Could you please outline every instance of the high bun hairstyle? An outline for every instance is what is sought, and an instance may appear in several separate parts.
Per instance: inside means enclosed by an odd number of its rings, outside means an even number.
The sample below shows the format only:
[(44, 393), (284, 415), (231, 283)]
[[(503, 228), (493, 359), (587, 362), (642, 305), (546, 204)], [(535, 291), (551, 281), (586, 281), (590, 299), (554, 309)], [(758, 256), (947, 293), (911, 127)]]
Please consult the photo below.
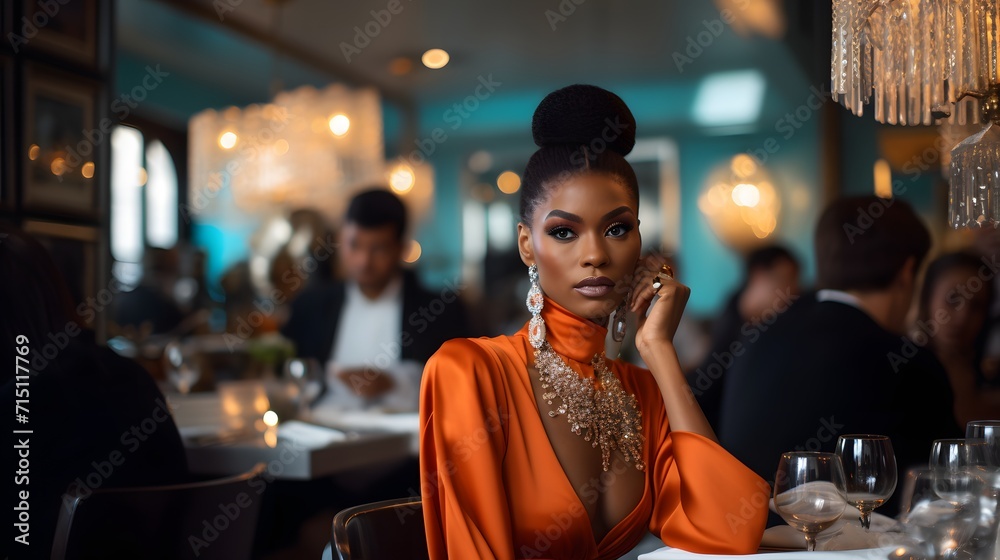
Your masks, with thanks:
[(565, 87), (548, 94), (535, 110), (532, 121), (532, 133), (534, 141), (540, 148), (532, 155), (523, 173), (520, 202), (520, 220), (528, 227), (536, 206), (545, 199), (549, 189), (574, 176), (584, 173), (603, 173), (621, 182), (638, 203), (638, 183), (634, 170), (624, 158), (634, 148), (636, 123), (632, 113), (620, 97), (611, 92), (595, 86), (578, 84)]

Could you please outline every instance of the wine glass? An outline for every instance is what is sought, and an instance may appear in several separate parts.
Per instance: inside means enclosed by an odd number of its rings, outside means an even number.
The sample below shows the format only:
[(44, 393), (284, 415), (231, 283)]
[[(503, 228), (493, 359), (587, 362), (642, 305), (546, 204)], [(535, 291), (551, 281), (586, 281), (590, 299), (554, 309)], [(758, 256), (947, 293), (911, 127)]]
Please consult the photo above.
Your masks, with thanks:
[(297, 390), (295, 401), (300, 417), (306, 417), (312, 404), (323, 392), (324, 384), (322, 368), (317, 360), (313, 358), (291, 358), (285, 361), (283, 372), (285, 378), (291, 380), (295, 385)]
[(192, 365), (184, 355), (183, 348), (180, 342), (176, 340), (172, 340), (164, 346), (163, 357), (168, 378), (174, 388), (182, 394), (188, 394), (200, 377), (200, 373), (197, 367)]
[(980, 440), (984, 443), (985, 457), (988, 466), (994, 469), (1000, 468), (1000, 420), (978, 420), (968, 422), (966, 429), (966, 438)]
[(787, 452), (781, 456), (776, 474), (773, 498), (776, 511), (790, 526), (804, 533), (808, 551), (815, 551), (817, 534), (833, 525), (842, 515), (846, 505), (846, 485), (844, 471), (839, 457), (831, 453), (803, 452)]
[(958, 439), (938, 439), (933, 442), (929, 462), (929, 467), (934, 470), (952, 472), (984, 467), (987, 461), (986, 443), (981, 440), (956, 438)]
[(897, 484), (897, 469), (894, 453), (890, 439), (882, 435), (840, 435), (835, 450), (842, 463), (846, 479), (847, 501), (861, 512), (860, 523), (867, 532), (870, 528), (871, 512), (882, 505), (892, 496)]
[(983, 480), (970, 471), (965, 469), (947, 470), (929, 468), (921, 468), (908, 471), (903, 487), (901, 518), (907, 530), (937, 559), (952, 557), (959, 550), (969, 543), (978, 528), (977, 520), (980, 516), (980, 499), (984, 491)]

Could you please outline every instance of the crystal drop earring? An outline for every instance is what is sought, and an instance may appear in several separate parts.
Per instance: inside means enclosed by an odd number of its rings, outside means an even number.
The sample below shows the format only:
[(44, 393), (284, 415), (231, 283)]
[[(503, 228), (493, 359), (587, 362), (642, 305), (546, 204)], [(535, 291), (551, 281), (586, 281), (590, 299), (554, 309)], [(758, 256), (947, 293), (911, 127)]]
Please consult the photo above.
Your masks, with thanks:
[(626, 306), (631, 294), (629, 292), (616, 309), (614, 313), (614, 318), (612, 326), (612, 337), (615, 342), (622, 342), (626, 336), (627, 328), (627, 311)]
[(528, 270), (531, 286), (527, 295), (526, 304), (528, 309), (532, 315), (529, 325), (529, 340), (533, 348), (537, 349), (542, 347), (545, 341), (546, 330), (544, 321), (541, 316), (541, 312), (544, 304), (544, 298), (539, 283), (537, 264), (532, 264)]

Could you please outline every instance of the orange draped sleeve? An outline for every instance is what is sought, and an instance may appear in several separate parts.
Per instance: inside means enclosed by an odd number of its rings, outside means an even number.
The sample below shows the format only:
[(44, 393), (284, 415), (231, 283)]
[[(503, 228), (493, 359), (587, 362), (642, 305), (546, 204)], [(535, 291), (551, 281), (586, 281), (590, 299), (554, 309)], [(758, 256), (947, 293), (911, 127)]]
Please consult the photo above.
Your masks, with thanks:
[(498, 366), (485, 350), (467, 338), (446, 342), (426, 364), (422, 382), (420, 416), (421, 426), (420, 451), (422, 499), (429, 552), (432, 559), (455, 558), (514, 558), (511, 522), (502, 471), (506, 437), (503, 420), (506, 416), (505, 394), (496, 387)]
[(669, 431), (665, 421), (656, 440), (659, 444), (651, 474), (656, 492), (649, 529), (670, 546), (697, 553), (726, 554), (751, 554), (758, 549), (767, 520), (770, 489), (768, 484), (712, 440), (694, 433)]

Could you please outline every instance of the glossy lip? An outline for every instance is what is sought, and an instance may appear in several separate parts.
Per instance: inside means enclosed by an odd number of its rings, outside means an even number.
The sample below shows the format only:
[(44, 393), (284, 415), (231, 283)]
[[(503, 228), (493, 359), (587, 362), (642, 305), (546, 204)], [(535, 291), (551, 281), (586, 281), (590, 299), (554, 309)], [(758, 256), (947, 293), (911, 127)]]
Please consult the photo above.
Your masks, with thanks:
[(605, 277), (588, 277), (578, 283), (574, 288), (579, 293), (588, 297), (602, 297), (608, 295), (612, 290), (614, 286), (614, 282)]

